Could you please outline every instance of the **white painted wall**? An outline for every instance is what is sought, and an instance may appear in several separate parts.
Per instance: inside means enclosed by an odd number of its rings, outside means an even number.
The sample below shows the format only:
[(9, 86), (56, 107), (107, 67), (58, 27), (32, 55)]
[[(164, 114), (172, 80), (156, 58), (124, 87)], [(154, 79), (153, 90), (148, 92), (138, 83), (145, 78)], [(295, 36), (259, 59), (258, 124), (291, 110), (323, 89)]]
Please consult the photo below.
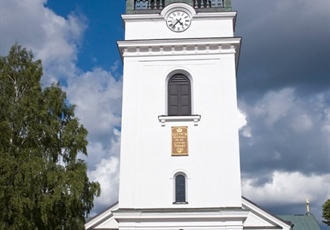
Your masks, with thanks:
[[(221, 37), (234, 37), (234, 31), (236, 12), (204, 12), (196, 13), (192, 7), (183, 3), (175, 3), (168, 6), (159, 14), (130, 14), (122, 16), (125, 27), (125, 40), (134, 40), (145, 39), (149, 40), (154, 39), (186, 38), (203, 38), (210, 37), (208, 38)], [(183, 32), (173, 32), (169, 30), (164, 19), (174, 8), (179, 8), (185, 10), (193, 18), (189, 29)]]
[[(140, 52), (140, 48), (127, 50), (123, 47), (124, 74), (121, 149), (119, 209), (130, 208), (185, 208), (218, 207), (241, 207), (241, 190), (237, 120), (236, 75), (235, 50), (229, 46), (224, 52), (221, 47), (211, 51), (205, 50), (199, 50), (192, 52), (173, 51), (153, 54), (152, 50)], [(168, 8), (164, 9), (161, 15), (124, 15), (126, 30), (125, 44), (138, 44), (132, 40), (145, 39), (144, 44), (150, 42), (150, 46), (162, 46), (153, 44), (154, 39), (173, 40), (174, 48), (178, 38), (224, 38), (233, 37), (233, 24), (236, 12), (221, 12), (196, 14), (190, 6), (186, 5), (187, 9), (191, 12), (194, 18), (190, 27), (186, 32), (176, 33), (169, 30), (162, 15), (167, 15)], [(173, 71), (182, 71), (191, 75), (192, 89), (192, 113), (202, 115), (197, 127), (190, 121), (167, 122), (164, 128), (159, 121), (158, 116), (167, 114), (167, 80)], [(188, 126), (189, 156), (171, 157), (171, 126)], [(174, 174), (180, 171), (186, 172), (188, 177), (187, 184), (187, 198), (188, 204), (173, 204), (174, 198)], [(177, 4), (181, 7), (186, 4)], [(198, 39), (189, 42), (198, 42)]]
[[(233, 37), (233, 24), (232, 17), (221, 17), (220, 12), (219, 15), (215, 18), (206, 17), (202, 17), (196, 15), (193, 19), (189, 29), (181, 33), (173, 32), (169, 30), (163, 17), (159, 15), (155, 15), (149, 14), (147, 19), (141, 19), (138, 21), (134, 20), (130, 20), (133, 15), (122, 15), (125, 23), (125, 40), (152, 39), (162, 39), (177, 38), (181, 38), (218, 37)], [(230, 12), (232, 15), (237, 13)], [(138, 15), (134, 15), (135, 17)]]
[[(200, 55), (191, 55), (187, 58), (175, 56), (171, 57), (133, 58), (125, 58), (124, 67), (123, 106), (122, 129), (120, 190), (120, 208), (161, 208), (204, 207), (240, 207), (241, 197), (237, 120), (235, 58), (234, 54), (219, 54), (210, 56)], [(167, 86), (166, 80), (172, 71), (181, 69), (187, 72), (192, 76), (193, 114), (199, 114), (202, 118), (196, 127), (193, 122), (167, 122), (165, 127), (161, 126), (157, 116), (166, 114)], [(189, 156), (175, 157), (171, 156), (171, 126), (188, 126), (189, 144)], [(174, 173), (181, 170), (186, 172), (189, 178), (187, 182), (187, 198), (189, 205), (173, 205), (174, 197), (174, 186), (173, 177)]]

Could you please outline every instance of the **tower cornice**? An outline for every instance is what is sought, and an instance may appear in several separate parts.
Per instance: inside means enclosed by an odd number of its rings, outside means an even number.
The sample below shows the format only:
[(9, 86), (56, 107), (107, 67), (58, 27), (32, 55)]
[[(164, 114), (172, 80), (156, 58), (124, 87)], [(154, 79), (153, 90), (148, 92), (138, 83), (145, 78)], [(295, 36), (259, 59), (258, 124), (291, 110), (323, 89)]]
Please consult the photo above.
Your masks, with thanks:
[(122, 57), (138, 57), (173, 56), (178, 56), (183, 55), (187, 56), (192, 55), (215, 54), (235, 54), (236, 63), (238, 63), (239, 56), (240, 52), (241, 37), (231, 37), (229, 38), (211, 38), (177, 39), (144, 40), (132, 40), (118, 41), (118, 45)]

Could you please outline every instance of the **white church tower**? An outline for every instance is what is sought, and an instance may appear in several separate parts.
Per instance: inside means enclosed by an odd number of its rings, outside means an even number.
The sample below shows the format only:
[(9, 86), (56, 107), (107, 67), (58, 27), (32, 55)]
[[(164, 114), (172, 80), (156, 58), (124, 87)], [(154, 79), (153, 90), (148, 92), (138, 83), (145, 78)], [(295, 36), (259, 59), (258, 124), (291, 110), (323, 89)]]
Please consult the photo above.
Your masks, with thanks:
[(230, 11), (230, 1), (200, 1), (188, 0), (174, 1), (135, 1), (135, 10), (131, 10), (134, 1), (127, 1), (127, 14), (123, 15), (125, 26), (125, 41), (118, 42), (124, 65), (121, 157), (120, 172), (119, 209), (114, 215), (119, 221), (119, 229), (151, 228), (158, 229), (171, 219), (167, 229), (187, 228), (208, 229), (211, 225), (217, 227), (230, 225), (232, 229), (242, 229), (243, 221), (247, 215), (241, 208), (241, 189), (236, 96), (236, 71), (241, 39), (234, 36), (236, 12)]
[[(122, 123), (120, 165), (119, 202), (86, 224), (86, 229), (153, 230), (190, 230), (219, 229), (242, 230), (251, 211), (249, 205), (242, 203), (237, 111), (236, 78), (241, 39), (234, 34), (237, 13), (231, 11), (231, 0), (126, 0), (126, 13), (122, 16), (125, 28), (125, 40), (118, 42), (123, 61), (123, 90)], [(254, 221), (260, 215), (255, 213), (249, 222), (258, 229), (266, 224)], [(273, 222), (268, 227), (278, 226), (275, 216)]]

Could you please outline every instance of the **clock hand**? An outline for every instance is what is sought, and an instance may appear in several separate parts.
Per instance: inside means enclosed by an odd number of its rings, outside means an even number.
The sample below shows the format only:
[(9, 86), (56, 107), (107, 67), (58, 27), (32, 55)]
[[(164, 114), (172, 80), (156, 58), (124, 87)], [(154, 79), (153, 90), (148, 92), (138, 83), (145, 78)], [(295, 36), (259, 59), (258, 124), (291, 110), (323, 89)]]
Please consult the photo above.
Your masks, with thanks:
[(173, 29), (176, 25), (176, 24), (180, 23), (180, 20), (176, 19), (176, 23), (173, 25)]

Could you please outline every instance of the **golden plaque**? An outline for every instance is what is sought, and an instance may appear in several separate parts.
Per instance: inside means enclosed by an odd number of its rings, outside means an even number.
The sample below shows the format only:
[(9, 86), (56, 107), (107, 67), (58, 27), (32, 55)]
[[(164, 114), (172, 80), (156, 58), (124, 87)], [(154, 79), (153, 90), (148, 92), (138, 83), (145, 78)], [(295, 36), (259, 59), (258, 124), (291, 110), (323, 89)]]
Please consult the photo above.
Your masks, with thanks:
[(171, 131), (172, 137), (172, 156), (187, 156), (188, 154), (188, 127), (186, 126), (178, 126), (176, 127), (172, 127)]

